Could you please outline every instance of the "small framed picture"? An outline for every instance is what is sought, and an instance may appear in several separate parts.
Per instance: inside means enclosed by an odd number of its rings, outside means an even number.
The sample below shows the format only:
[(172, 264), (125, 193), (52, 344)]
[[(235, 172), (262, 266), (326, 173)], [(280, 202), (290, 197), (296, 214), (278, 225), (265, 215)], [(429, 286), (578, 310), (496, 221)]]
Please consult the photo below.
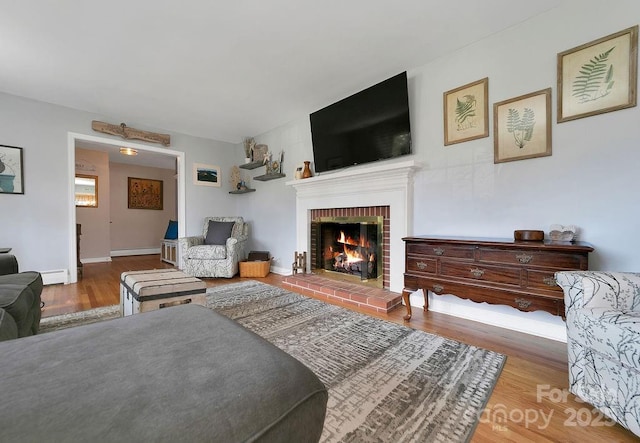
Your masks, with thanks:
[(24, 194), (23, 161), (23, 148), (4, 145), (0, 145), (0, 193), (17, 194)]
[(488, 108), (488, 77), (443, 93), (444, 119), (444, 144), (449, 145), (486, 137), (489, 135)]
[(194, 163), (193, 168), (193, 176), (194, 184), (204, 186), (221, 187), (221, 171), (219, 166), (209, 165), (197, 163)]
[(557, 115), (558, 123), (637, 106), (637, 71), (638, 25), (627, 29), (562, 52), (557, 55), (557, 88), (558, 92)]
[(551, 87), (500, 102), (494, 104), (494, 163), (499, 163), (545, 156), (550, 156), (552, 152), (551, 134)]

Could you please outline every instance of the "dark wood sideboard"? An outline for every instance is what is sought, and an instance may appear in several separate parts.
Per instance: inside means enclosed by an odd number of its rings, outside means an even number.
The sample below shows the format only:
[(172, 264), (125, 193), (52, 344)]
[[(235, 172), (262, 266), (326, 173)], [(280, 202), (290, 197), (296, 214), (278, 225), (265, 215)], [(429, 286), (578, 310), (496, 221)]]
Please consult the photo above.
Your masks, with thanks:
[(409, 294), (419, 289), (424, 291), (425, 304), (424, 311), (428, 310), (428, 291), (438, 294), (449, 294), (479, 302), (508, 305), (523, 311), (543, 310), (564, 317), (564, 307), (563, 290), (555, 284), (554, 272), (562, 270), (588, 270), (588, 253), (593, 251), (593, 246), (584, 242), (520, 241), (502, 239), (459, 237), (417, 236), (402, 238), (405, 243), (405, 266), (403, 298), (407, 311), (404, 320), (409, 320), (412, 314), (409, 302)]

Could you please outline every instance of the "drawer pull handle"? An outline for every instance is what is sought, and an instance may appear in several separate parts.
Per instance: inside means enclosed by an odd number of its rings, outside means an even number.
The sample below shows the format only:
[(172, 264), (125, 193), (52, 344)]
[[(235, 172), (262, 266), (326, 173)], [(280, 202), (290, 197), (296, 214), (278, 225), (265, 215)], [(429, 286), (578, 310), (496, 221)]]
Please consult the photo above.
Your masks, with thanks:
[(474, 268), (470, 270), (471, 273), (474, 277), (479, 278), (483, 276), (485, 272), (484, 270), (476, 268)]
[(442, 248), (434, 248), (433, 250), (434, 254), (438, 256), (442, 256), (444, 253), (444, 249)]
[(416, 262), (416, 264), (417, 268), (421, 270), (425, 270), (427, 268), (427, 264), (423, 262)]
[(556, 286), (556, 282), (554, 277), (547, 277), (543, 278), (543, 281), (546, 285), (551, 286)]
[(441, 293), (444, 289), (443, 285), (435, 284), (433, 286), (433, 292), (437, 293)]
[(515, 256), (520, 263), (524, 264), (527, 264), (531, 262), (533, 258), (533, 256), (524, 254), (520, 254)]
[(522, 309), (525, 309), (531, 306), (532, 302), (532, 301), (521, 298), (515, 298), (515, 300), (514, 300), (517, 306)]

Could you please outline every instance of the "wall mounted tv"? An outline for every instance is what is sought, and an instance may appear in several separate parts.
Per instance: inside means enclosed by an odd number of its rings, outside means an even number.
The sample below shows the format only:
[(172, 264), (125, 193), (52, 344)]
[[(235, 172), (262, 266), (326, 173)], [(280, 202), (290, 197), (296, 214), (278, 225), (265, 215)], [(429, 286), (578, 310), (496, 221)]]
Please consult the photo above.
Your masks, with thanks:
[(350, 166), (411, 154), (411, 143), (407, 80), (406, 71), (317, 111), (310, 115), (314, 161), (314, 168), (317, 173), (335, 170)]

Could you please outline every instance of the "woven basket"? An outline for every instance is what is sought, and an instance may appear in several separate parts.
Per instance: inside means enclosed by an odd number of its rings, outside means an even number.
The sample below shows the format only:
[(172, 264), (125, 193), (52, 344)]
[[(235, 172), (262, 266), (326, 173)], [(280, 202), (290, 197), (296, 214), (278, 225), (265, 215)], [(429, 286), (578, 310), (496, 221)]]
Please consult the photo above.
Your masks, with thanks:
[(271, 261), (239, 261), (240, 277), (265, 277), (269, 274), (270, 270)]

